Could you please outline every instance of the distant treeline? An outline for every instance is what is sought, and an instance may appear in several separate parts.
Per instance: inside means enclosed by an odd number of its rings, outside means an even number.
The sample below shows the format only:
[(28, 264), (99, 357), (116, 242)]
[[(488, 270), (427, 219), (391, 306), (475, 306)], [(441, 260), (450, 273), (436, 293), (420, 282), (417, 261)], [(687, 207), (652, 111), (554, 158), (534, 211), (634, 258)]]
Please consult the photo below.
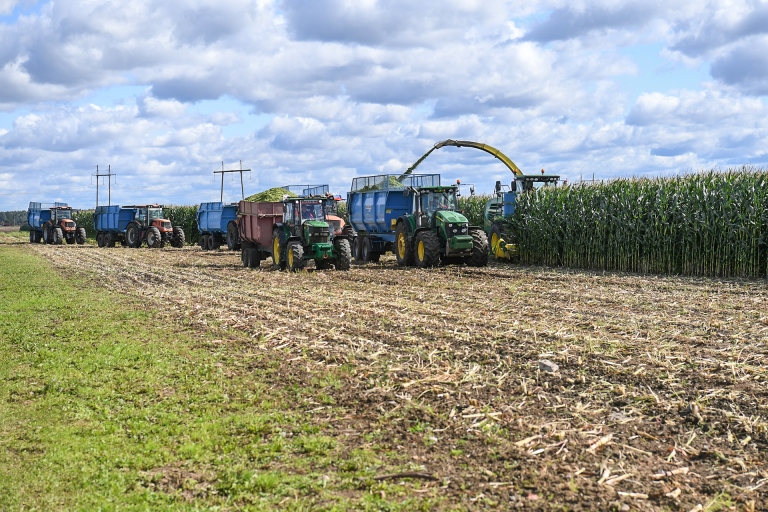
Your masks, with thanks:
[(19, 226), (26, 223), (27, 215), (26, 209), (21, 211), (8, 211), (0, 212), (0, 225), (6, 225)]

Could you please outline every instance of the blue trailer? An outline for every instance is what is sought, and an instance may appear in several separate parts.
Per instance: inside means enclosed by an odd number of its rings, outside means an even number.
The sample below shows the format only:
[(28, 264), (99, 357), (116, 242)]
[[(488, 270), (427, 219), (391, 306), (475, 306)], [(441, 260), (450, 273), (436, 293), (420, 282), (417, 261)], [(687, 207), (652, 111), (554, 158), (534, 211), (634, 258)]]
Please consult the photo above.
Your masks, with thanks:
[(197, 213), (197, 224), (200, 235), (200, 247), (204, 250), (218, 250), (225, 241), (229, 250), (239, 250), (241, 245), (238, 230), (237, 221), (238, 203), (224, 204), (220, 202), (208, 202), (200, 204)]
[(43, 242), (49, 244), (60, 245), (65, 241), (69, 244), (76, 243), (82, 245), (86, 240), (86, 233), (84, 228), (78, 227), (73, 219), (73, 210), (67, 203), (57, 202), (45, 205), (39, 202), (30, 202), (27, 214), (27, 221), (30, 226), (30, 243), (38, 243)]
[(163, 206), (156, 205), (144, 205), (119, 207), (119, 205), (97, 206), (94, 215), (94, 225), (97, 235), (97, 243), (99, 247), (114, 247), (118, 242), (122, 245), (137, 248), (145, 241), (150, 248), (162, 248), (166, 243), (170, 243), (173, 247), (183, 247), (186, 238), (181, 227), (173, 226), (170, 221), (164, 217)]
[(399, 265), (416, 265), (420, 267), (431, 267), (443, 262), (463, 262), (475, 266), (487, 265), (488, 255), (487, 239), (481, 227), (469, 226), (466, 217), (457, 212), (456, 185), (441, 186), (439, 174), (404, 174), (400, 175), (378, 175), (354, 179), (347, 200), (347, 205), (350, 223), (356, 234), (353, 243), (353, 255), (357, 260), (378, 262), (380, 255), (388, 251), (394, 251)]

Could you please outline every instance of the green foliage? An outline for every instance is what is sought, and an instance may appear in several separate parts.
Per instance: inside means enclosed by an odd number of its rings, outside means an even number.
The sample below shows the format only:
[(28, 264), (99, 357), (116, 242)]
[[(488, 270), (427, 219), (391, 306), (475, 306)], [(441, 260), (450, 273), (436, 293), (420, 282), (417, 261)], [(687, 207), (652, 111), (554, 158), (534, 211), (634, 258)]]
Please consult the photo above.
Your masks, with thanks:
[(260, 202), (282, 202), (283, 196), (296, 197), (296, 194), (280, 187), (275, 187), (252, 195), (245, 198), (245, 201)]
[(671, 178), (643, 179), (623, 179), (600, 185), (551, 188), (520, 195), (517, 200), (515, 214), (510, 222), (522, 263), (635, 272), (731, 277), (755, 277), (768, 275), (768, 170), (743, 167), (722, 173), (714, 171)]
[(200, 234), (197, 227), (197, 215), (198, 205), (186, 206), (178, 206), (172, 205), (164, 207), (164, 216), (171, 221), (172, 225), (181, 227), (184, 231), (187, 244), (198, 245), (200, 238)]
[(492, 195), (476, 195), (474, 196), (462, 196), (458, 198), (458, 210), (462, 212), (467, 218), (470, 225), (483, 227), (485, 203), (493, 197)]
[(73, 219), (79, 227), (84, 227), (86, 230), (87, 237), (94, 239), (96, 236), (94, 221), (95, 210), (78, 210), (73, 213)]
[(26, 224), (27, 214), (26, 209), (21, 211), (8, 211), (0, 212), (0, 226), (6, 225), (17, 226), (21, 225)]

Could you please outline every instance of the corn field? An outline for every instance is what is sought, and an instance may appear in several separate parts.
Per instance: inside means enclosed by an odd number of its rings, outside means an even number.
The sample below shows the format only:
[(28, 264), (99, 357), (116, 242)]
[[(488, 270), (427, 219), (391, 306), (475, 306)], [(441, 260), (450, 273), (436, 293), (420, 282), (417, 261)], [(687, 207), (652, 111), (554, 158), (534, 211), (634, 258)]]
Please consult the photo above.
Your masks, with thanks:
[(671, 178), (618, 180), (601, 185), (562, 187), (519, 196), (515, 215), (509, 222), (518, 242), (521, 263), (634, 272), (724, 277), (765, 277), (768, 271), (768, 170), (743, 167), (723, 172), (711, 171)]
[(467, 218), (470, 225), (482, 227), (484, 222), (484, 211), (486, 202), (495, 196), (490, 195), (475, 195), (471, 196), (462, 196), (458, 198), (458, 209)]

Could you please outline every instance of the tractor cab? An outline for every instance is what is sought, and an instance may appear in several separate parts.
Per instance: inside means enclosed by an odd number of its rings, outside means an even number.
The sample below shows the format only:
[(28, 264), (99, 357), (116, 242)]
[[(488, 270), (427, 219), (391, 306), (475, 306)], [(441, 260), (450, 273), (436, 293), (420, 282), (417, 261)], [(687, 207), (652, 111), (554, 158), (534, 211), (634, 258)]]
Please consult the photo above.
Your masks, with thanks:
[(453, 218), (456, 214), (457, 206), (457, 197), (456, 195), (457, 189), (454, 185), (447, 187), (426, 187), (420, 188), (414, 196), (414, 210), (418, 227), (425, 227), (433, 228), (450, 217), (452, 219), (447, 222), (453, 222)]
[(289, 197), (284, 200), (284, 210), (283, 223), (293, 236), (298, 236), (307, 244), (328, 242), (330, 237), (330, 228), (325, 215), (327, 198), (321, 196), (315, 197)]
[(134, 207), (136, 210), (135, 220), (137, 221), (145, 228), (152, 226), (156, 227), (162, 233), (172, 233), (172, 224), (169, 219), (166, 219), (164, 213), (162, 205), (154, 204), (156, 205), (139, 205)]
[(60, 206), (50, 208), (51, 219), (56, 225), (61, 220), (72, 220), (72, 208), (67, 206), (66, 207)]

